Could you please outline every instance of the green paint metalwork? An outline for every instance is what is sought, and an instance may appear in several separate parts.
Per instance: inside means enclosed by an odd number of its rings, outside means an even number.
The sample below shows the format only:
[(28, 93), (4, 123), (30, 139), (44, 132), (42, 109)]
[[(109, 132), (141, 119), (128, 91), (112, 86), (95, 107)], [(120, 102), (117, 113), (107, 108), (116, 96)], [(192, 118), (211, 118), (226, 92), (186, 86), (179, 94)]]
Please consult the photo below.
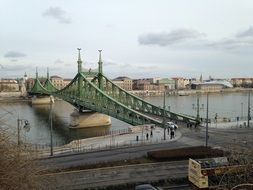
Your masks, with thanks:
[[(150, 116), (155, 117), (153, 116), (162, 117), (163, 115), (163, 109), (148, 102), (128, 92), (122, 88), (113, 83), (110, 79), (103, 75), (104, 88), (103, 90), (106, 94), (110, 96), (116, 100), (132, 109)], [(178, 114), (167, 110), (165, 110), (165, 117), (172, 120), (178, 120), (178, 121), (198, 123), (198, 119), (197, 121), (196, 118), (188, 116), (182, 114)], [(92, 81), (95, 85), (99, 82), (95, 80), (98, 78), (94, 78), (96, 79)]]
[(45, 82), (44, 86), (43, 86), (46, 90), (50, 92), (54, 92), (58, 90), (52, 83), (48, 78)]
[[(81, 73), (78, 73), (74, 79), (64, 88), (60, 90), (55, 92), (51, 92), (51, 95), (61, 98), (66, 101), (78, 108), (83, 108), (102, 113), (113, 117), (132, 125), (149, 124), (155, 124), (162, 127), (162, 122), (158, 120), (136, 111), (117, 101), (111, 97), (106, 94), (101, 90), (94, 84), (87, 80), (85, 76)], [(81, 90), (82, 91), (78, 92), (78, 82), (81, 78), (82, 84)]]
[[(76, 107), (82, 109), (87, 109), (98, 112), (103, 113), (128, 123), (132, 125), (149, 124), (155, 124), (159, 126), (163, 127), (163, 124), (161, 118), (155, 118), (154, 116), (162, 116), (163, 112), (163, 109), (153, 105), (131, 94), (114, 84), (114, 83), (104, 76), (103, 77), (104, 86), (104, 90), (99, 89), (98, 84), (98, 78), (92, 82), (87, 79), (83, 73), (78, 73), (72, 81), (64, 88), (60, 90), (56, 90), (56, 87), (52, 88), (53, 85), (48, 82), (52, 86), (49, 88), (43, 87), (37, 78), (31, 92), (32, 93), (51, 95), (58, 97), (70, 103)], [(196, 122), (195, 118), (174, 113), (170, 112), (166, 110), (166, 117), (181, 120), (187, 122), (191, 121)]]
[(43, 86), (40, 82), (38, 78), (35, 79), (35, 83), (34, 85), (29, 93), (32, 94), (39, 94), (44, 95), (42, 94), (49, 95), (50, 95), (51, 92), (45, 88)]
[[(99, 67), (98, 72), (90, 70), (87, 72), (86, 70), (82, 71), (82, 62), (80, 54), (80, 48), (78, 48), (78, 72), (74, 79), (65, 87), (59, 91), (53, 85), (49, 79), (49, 72), (44, 87), (41, 84), (38, 78), (37, 68), (36, 71), (36, 80), (32, 90), (28, 93), (33, 94), (52, 95), (60, 98), (70, 103), (81, 110), (86, 109), (106, 114), (132, 125), (149, 124), (154, 124), (162, 127), (166, 127), (161, 118), (165, 115), (166, 119), (181, 121), (186, 123), (190, 122), (198, 124), (200, 123), (196, 118), (168, 111), (143, 100), (140, 98), (130, 93), (113, 83), (113, 82), (103, 75), (102, 65), (101, 50), (99, 50), (99, 61), (98, 63)], [(93, 78), (90, 82), (87, 78)]]

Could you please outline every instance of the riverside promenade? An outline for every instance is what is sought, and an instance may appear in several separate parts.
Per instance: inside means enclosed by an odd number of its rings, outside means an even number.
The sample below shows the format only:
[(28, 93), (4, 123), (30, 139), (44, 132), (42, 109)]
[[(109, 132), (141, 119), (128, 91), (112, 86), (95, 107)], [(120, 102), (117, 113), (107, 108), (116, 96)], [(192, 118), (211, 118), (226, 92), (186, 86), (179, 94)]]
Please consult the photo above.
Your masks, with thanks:
[[(153, 127), (146, 125), (141, 126), (133, 126), (129, 127), (128, 133), (114, 135), (114, 134), (84, 139), (75, 140), (63, 146), (53, 147), (53, 155), (59, 155), (66, 154), (76, 152), (92, 152), (96, 151), (112, 149), (117, 148), (121, 148), (135, 146), (139, 146), (147, 144), (154, 144), (171, 142), (176, 140), (180, 138), (182, 134), (181, 134), (180, 130), (176, 130), (174, 137), (171, 138), (170, 133), (166, 128), (165, 133), (165, 140), (164, 137), (164, 129), (159, 127)], [(50, 156), (50, 147), (42, 150), (38, 149), (37, 152), (39, 157), (45, 157)]]

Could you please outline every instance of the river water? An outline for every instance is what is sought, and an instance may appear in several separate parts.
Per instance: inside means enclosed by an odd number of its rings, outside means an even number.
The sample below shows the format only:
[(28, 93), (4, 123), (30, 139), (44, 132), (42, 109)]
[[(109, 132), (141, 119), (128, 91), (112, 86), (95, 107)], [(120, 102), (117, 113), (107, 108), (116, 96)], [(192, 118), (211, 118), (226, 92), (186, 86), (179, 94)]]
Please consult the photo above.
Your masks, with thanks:
[[(10, 130), (14, 133), (17, 133), (17, 119), (27, 119), (31, 126), (29, 131), (21, 129), (21, 137), (23, 141), (30, 142), (34, 144), (50, 144), (50, 134), (49, 119), (50, 105), (40, 105), (32, 106), (27, 101), (22, 102), (0, 103), (0, 125)], [(55, 145), (59, 145), (67, 143), (75, 139), (91, 137), (96, 136), (110, 130), (126, 129), (129, 125), (116, 119), (112, 118), (112, 125), (108, 127), (97, 127), (82, 129), (69, 129), (70, 115), (74, 110), (73, 106), (63, 101), (56, 101), (53, 107), (53, 140)], [(218, 118), (225, 117), (231, 118), (240, 117), (246, 117), (248, 110), (248, 93), (244, 92), (239, 92), (235, 93), (231, 93), (209, 94), (209, 117), (214, 118), (217, 112)], [(189, 96), (166, 96), (166, 108), (174, 112), (187, 114), (189, 115), (196, 116), (197, 95), (191, 95)], [(206, 118), (206, 95), (200, 95), (199, 99), (200, 105), (200, 117)], [(144, 99), (158, 106), (163, 106), (163, 97), (147, 97)], [(251, 95), (251, 102), (253, 101), (253, 97)]]

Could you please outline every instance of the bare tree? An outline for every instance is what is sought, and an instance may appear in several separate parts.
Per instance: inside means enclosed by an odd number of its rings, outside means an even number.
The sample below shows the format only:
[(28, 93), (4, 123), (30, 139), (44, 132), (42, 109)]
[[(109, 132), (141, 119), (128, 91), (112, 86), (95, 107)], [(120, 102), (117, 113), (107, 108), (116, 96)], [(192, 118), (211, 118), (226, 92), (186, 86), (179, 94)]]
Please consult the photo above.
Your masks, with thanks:
[(45, 189), (45, 181), (43, 181), (39, 174), (41, 170), (41, 167), (37, 165), (33, 158), (32, 152), (28, 148), (23, 146), (19, 146), (11, 140), (11, 136), (8, 131), (2, 128), (1, 121), (0, 123), (0, 180), (0, 185), (1, 189), (6, 190), (16, 190), (39, 189)]
[(219, 184), (220, 189), (231, 189), (236, 190), (243, 189), (247, 190), (248, 189), (252, 189), (253, 185), (253, 149), (243, 149), (239, 144), (238, 146), (234, 146), (229, 149), (229, 154), (228, 158), (229, 162), (229, 165), (232, 166), (230, 170), (229, 169), (224, 173), (220, 179)]

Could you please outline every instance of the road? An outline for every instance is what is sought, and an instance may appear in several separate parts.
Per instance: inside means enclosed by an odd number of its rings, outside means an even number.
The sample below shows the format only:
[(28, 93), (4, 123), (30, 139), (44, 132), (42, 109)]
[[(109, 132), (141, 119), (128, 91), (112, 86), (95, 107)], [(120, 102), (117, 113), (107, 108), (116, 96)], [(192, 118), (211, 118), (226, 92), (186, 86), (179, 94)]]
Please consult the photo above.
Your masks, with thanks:
[(187, 161), (175, 161), (173, 162), (152, 163), (144, 164), (132, 165), (111, 167), (85, 170), (77, 171), (63, 172), (55, 174), (48, 174), (43, 176), (47, 179), (54, 181), (54, 186), (53, 184), (52, 189), (77, 189), (105, 187), (107, 186), (123, 184), (133, 184), (131, 185), (126, 185), (119, 188), (124, 189), (131, 186), (134, 187), (134, 184), (146, 183), (150, 181), (168, 180), (178, 178), (183, 178), (187, 176)]
[[(50, 176), (55, 180), (55, 184), (61, 188), (63, 184), (69, 189), (78, 189), (86, 187), (105, 186), (115, 184), (121, 184), (139, 182), (157, 181), (158, 179), (182, 177), (186, 177), (187, 173), (187, 163), (182, 163), (180, 161), (170, 164), (166, 163), (167, 167), (160, 163), (154, 167), (150, 164), (136, 166), (121, 166), (104, 169), (96, 169), (68, 172), (61, 172)], [(40, 162), (48, 166), (49, 169), (59, 169), (83, 165), (93, 164), (101, 162), (107, 162), (141, 157), (146, 155), (148, 151), (162, 149), (168, 149), (192, 146), (205, 145), (205, 129), (197, 129), (181, 128), (182, 137), (176, 141), (159, 144), (125, 148), (116, 149), (96, 152), (73, 154), (61, 156), (57, 156), (45, 159), (41, 159)], [(233, 129), (217, 129), (211, 128), (209, 131), (209, 145), (228, 149), (234, 147), (242, 148), (251, 150), (251, 147), (253, 139), (253, 128)], [(112, 174), (112, 176), (108, 175)]]
[[(129, 159), (141, 157), (146, 156), (147, 152), (153, 150), (178, 148), (182, 147), (191, 146), (205, 145), (205, 129), (197, 129), (199, 130), (185, 128), (181, 128), (182, 137), (176, 141), (165, 143), (133, 147), (108, 150), (101, 151), (97, 152), (85, 153), (67, 154), (69, 155), (50, 157), (45, 159), (41, 159), (40, 162), (44, 164), (51, 169), (58, 169), (78, 166), (83, 165), (93, 164), (101, 162), (112, 162), (110, 161)], [(253, 142), (253, 128), (225, 129), (217, 129), (213, 128), (209, 130), (209, 144), (210, 146), (226, 148), (232, 148), (232, 146), (236, 146), (240, 148), (246, 148), (250, 149)]]

